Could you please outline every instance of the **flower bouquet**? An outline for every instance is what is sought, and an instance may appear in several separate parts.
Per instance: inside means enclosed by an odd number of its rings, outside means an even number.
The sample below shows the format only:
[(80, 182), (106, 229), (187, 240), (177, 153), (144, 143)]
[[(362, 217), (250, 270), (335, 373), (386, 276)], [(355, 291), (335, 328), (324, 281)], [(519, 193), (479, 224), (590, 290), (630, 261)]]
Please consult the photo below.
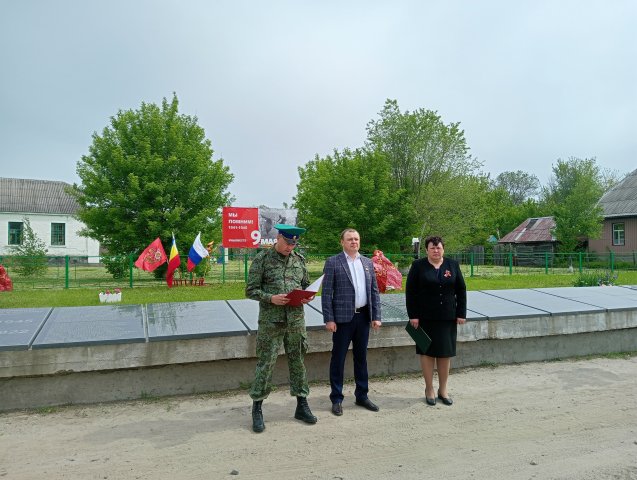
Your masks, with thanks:
[(99, 297), (100, 303), (105, 303), (120, 302), (122, 298), (121, 290), (119, 288), (115, 288), (112, 292), (108, 290), (99, 293)]

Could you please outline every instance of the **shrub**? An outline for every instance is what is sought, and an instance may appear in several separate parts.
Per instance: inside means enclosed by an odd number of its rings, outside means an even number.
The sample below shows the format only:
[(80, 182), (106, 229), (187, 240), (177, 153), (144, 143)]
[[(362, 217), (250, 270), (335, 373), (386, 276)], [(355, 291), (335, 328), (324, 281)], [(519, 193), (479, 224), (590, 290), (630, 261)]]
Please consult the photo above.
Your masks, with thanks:
[(33, 230), (31, 226), (28, 218), (23, 218), (23, 233), (21, 245), (15, 245), (10, 247), (11, 252), (14, 257), (14, 267), (16, 272), (26, 277), (41, 276), (47, 272), (48, 262), (46, 255), (48, 251), (45, 247), (45, 243), (41, 240)]
[(587, 272), (579, 274), (574, 283), (574, 286), (578, 287), (589, 286), (608, 286), (615, 285), (618, 276), (608, 271), (602, 272)]

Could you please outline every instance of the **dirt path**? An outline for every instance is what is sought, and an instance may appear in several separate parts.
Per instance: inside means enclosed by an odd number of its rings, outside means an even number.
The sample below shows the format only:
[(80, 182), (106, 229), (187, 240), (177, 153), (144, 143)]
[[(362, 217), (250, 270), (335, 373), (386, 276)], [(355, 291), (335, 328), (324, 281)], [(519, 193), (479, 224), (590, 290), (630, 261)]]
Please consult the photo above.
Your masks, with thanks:
[(295, 401), (284, 389), (276, 392), (263, 404), (267, 430), (261, 434), (251, 433), (250, 401), (245, 393), (220, 396), (197, 396), (81, 407), (66, 407), (47, 414), (16, 412), (0, 414), (0, 478), (15, 479), (339, 479), (597, 479), (637, 479), (637, 356), (629, 359), (600, 359), (528, 364), (453, 371), (449, 389), (456, 402), (452, 407), (424, 405), (422, 380), (416, 377), (372, 381), (370, 396), (381, 408), (379, 413), (371, 413), (353, 404), (352, 385), (347, 386), (342, 418), (330, 414), (327, 385), (313, 386), (309, 402), (320, 421), (312, 427), (293, 420)]

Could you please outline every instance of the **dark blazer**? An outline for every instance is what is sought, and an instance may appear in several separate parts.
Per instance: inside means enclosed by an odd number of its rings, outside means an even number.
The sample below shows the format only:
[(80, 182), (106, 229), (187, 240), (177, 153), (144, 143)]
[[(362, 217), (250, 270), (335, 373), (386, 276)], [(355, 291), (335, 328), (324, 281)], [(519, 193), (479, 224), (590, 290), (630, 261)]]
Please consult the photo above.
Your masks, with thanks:
[(407, 312), (410, 319), (414, 318), (438, 321), (453, 321), (457, 318), (466, 318), (466, 285), (459, 264), (455, 260), (444, 258), (438, 273), (426, 257), (413, 262), (407, 277), (405, 295)]
[[(322, 282), (321, 302), (324, 322), (334, 321), (338, 323), (350, 322), (354, 314), (355, 306), (355, 291), (345, 252), (327, 258), (323, 272), (325, 276)], [(368, 310), (370, 316), (369, 320), (381, 320), (381, 315), (379, 291), (372, 261), (368, 257), (360, 256), (365, 274)]]

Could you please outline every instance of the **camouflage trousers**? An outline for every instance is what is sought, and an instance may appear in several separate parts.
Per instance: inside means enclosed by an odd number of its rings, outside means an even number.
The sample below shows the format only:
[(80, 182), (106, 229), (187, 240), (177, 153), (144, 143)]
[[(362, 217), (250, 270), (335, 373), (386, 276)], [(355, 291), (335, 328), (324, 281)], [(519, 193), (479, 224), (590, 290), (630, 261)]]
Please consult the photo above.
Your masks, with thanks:
[(251, 398), (256, 401), (266, 399), (273, 387), (271, 380), (280, 347), (282, 343), (288, 360), (290, 391), (291, 396), (308, 397), (309, 389), (304, 361), (304, 357), (307, 350), (307, 339), (304, 318), (281, 322), (259, 321), (259, 327), (256, 344), (257, 363), (254, 381), (249, 392)]

